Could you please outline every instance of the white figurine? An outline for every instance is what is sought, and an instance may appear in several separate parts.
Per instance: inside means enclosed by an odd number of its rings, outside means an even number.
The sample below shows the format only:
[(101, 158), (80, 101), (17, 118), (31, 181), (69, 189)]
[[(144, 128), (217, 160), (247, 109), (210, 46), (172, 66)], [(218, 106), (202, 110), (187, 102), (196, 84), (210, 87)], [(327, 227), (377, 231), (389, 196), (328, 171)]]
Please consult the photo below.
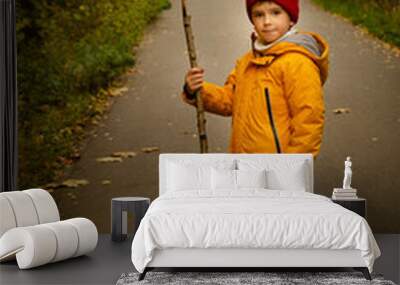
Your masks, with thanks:
[(352, 166), (351, 157), (347, 157), (346, 161), (345, 162), (344, 178), (343, 183), (343, 189), (352, 189), (351, 184), (352, 175), (352, 171), (351, 166)]

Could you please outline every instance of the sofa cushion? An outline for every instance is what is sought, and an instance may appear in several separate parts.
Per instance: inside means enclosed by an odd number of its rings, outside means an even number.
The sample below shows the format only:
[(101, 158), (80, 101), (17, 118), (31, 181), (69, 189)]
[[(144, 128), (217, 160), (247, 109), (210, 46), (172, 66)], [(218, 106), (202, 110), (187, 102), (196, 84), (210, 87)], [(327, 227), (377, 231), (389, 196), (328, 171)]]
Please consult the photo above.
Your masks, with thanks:
[(17, 227), (17, 226), (13, 210), (10, 203), (6, 197), (0, 194), (0, 238), (4, 233), (13, 228)]
[(56, 204), (53, 198), (50, 193), (42, 189), (30, 189), (22, 191), (22, 192), (30, 196), (30, 197), (34, 203), (35, 209), (38, 216), (39, 221), (38, 222), (39, 224), (55, 222), (60, 221), (60, 217), (58, 209)]
[(15, 221), (17, 227), (26, 226), (30, 226), (39, 224), (39, 219), (33, 201), (30, 196), (22, 191), (12, 191), (8, 192), (4, 192), (0, 194), (2, 197), (6, 198), (10, 205), (13, 211)]

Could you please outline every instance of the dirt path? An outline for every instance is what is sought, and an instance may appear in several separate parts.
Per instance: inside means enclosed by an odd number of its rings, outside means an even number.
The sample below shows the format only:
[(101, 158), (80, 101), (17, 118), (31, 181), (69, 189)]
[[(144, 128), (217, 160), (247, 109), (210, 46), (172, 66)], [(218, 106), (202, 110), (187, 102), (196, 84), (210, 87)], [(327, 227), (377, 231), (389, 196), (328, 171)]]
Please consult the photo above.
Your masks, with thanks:
[[(70, 172), (70, 178), (87, 179), (91, 184), (75, 189), (58, 189), (53, 193), (64, 218), (82, 216), (92, 219), (96, 224), (100, 232), (110, 232), (110, 202), (112, 197), (127, 196), (145, 196), (154, 199), (158, 192), (158, 152), (146, 154), (140, 151), (144, 147), (158, 147), (162, 153), (174, 152), (185, 153), (199, 151), (194, 108), (181, 103), (179, 95), (188, 62), (178, 0), (173, 0), (171, 9), (164, 12), (148, 30), (138, 50), (136, 72), (127, 77), (128, 92), (116, 101), (103, 126), (98, 128), (96, 137), (90, 137), (79, 161)], [(400, 220), (400, 180), (396, 178), (400, 163), (400, 58), (369, 36), (363, 34), (346, 21), (331, 15), (314, 6), (308, 1), (302, 1), (299, 29), (310, 30), (321, 33), (331, 45), (331, 61), (330, 76), (325, 87), (327, 117), (321, 155), (315, 163), (315, 190), (317, 194), (330, 195), (333, 187), (341, 186), (344, 159), (348, 155), (353, 156), (353, 186), (359, 189), (359, 195), (368, 199), (368, 220), (376, 232), (400, 232), (400, 225), (393, 225), (393, 219)], [(206, 80), (221, 84), (239, 56), (246, 52), (250, 45), (249, 36), (251, 30), (242, 1), (220, 0), (203, 0), (199, 1), (189, 1), (200, 64), (206, 69)], [(207, 114), (210, 152), (223, 152), (227, 150), (230, 128), (230, 119)], [(96, 158), (107, 156), (116, 151), (136, 151), (138, 156), (125, 159), (119, 163), (97, 163)], [(339, 115), (333, 113), (334, 108), (348, 108), (350, 113)], [(109, 180), (112, 184), (102, 185), (103, 180)]]

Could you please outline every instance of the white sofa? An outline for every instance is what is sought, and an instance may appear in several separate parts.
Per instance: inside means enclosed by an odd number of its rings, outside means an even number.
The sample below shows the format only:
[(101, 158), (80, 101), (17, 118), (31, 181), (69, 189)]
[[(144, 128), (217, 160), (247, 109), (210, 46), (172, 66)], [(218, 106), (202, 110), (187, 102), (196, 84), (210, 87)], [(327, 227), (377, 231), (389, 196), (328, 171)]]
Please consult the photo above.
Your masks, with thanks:
[[(147, 271), (154, 268), (171, 267), (234, 267), (238, 268), (255, 267), (352, 267), (361, 270), (367, 279), (370, 279), (365, 256), (370, 253), (369, 265), (371, 271), (373, 260), (381, 254), (365, 220), (356, 214), (333, 203), (328, 198), (313, 194), (313, 158), (311, 154), (161, 154), (159, 160), (159, 189), (160, 197), (154, 201), (141, 223), (132, 243), (132, 262), (141, 274), (139, 280), (143, 279)], [(196, 222), (199, 212), (216, 211), (212, 224), (220, 217), (217, 212), (223, 205), (216, 201), (225, 194), (221, 190), (203, 189), (208, 187), (215, 188), (215, 181), (208, 185), (204, 181), (208, 179), (202, 167), (230, 170), (242, 170), (250, 176), (261, 169), (266, 169), (268, 173), (268, 185), (264, 186), (264, 195), (274, 195), (280, 192), (285, 195), (295, 194), (287, 199), (272, 201), (261, 196), (258, 202), (265, 200), (266, 205), (274, 205), (279, 210), (280, 205), (289, 211), (295, 211), (286, 221), (291, 222), (298, 213), (310, 229), (314, 222), (306, 217), (321, 216), (321, 228), (332, 229), (321, 234), (319, 246), (313, 242), (313, 237), (309, 237), (310, 244), (300, 245), (296, 248), (275, 246), (274, 248), (258, 246), (252, 248), (245, 244), (233, 247), (224, 247), (223, 243), (215, 246), (212, 239), (225, 239), (217, 232), (209, 231), (208, 218), (202, 218)], [(368, 250), (360, 252), (361, 245), (344, 244), (350, 239), (344, 232), (349, 230), (348, 220), (362, 226), (363, 232), (348, 232), (354, 236), (362, 236)], [(304, 235), (295, 225), (287, 223), (287, 231), (291, 230), (291, 237), (294, 241), (301, 240)], [(272, 228), (260, 235), (258, 231), (249, 240), (262, 240), (274, 238), (274, 229)], [(208, 195), (215, 198), (202, 202), (206, 210), (197, 204), (197, 196), (202, 199)], [(276, 236), (285, 239), (285, 224), (282, 224), (280, 231), (276, 231)], [(326, 234), (333, 241), (332, 245), (323, 244)], [(235, 234), (227, 231), (226, 235), (234, 238), (224, 240), (228, 242), (235, 241)], [(245, 202), (237, 205), (247, 211), (249, 203)], [(229, 181), (219, 180), (218, 183), (229, 188)], [(343, 242), (338, 242), (337, 236), (342, 230)], [(190, 170), (197, 167), (201, 170), (193, 175)], [(279, 226), (280, 214), (275, 214), (275, 221)], [(307, 208), (307, 199), (314, 201), (311, 207)], [(336, 219), (341, 222), (338, 229), (334, 228)], [(243, 183), (254, 184), (257, 177)], [(235, 195), (241, 195), (241, 189), (235, 189)], [(294, 200), (293, 209), (286, 204)], [(197, 191), (185, 191), (185, 187), (195, 189)], [(210, 237), (203, 245), (202, 237)], [(257, 211), (263, 211), (263, 202)], [(238, 203), (240, 199), (232, 199), (233, 203)], [(270, 217), (265, 213), (266, 224)], [(250, 230), (261, 226), (255, 224)], [(239, 175), (235, 180), (239, 184)], [(211, 180), (215, 180), (212, 173)], [(253, 199), (250, 203), (257, 203)]]
[(60, 221), (60, 216), (55, 202), (50, 194), (46, 191), (42, 189), (31, 189), (23, 191), (17, 191), (0, 193), (0, 262), (16, 259), (20, 269), (27, 269), (62, 260), (83, 255), (95, 249), (98, 239), (98, 233), (96, 227), (93, 222), (85, 218), (77, 218)]

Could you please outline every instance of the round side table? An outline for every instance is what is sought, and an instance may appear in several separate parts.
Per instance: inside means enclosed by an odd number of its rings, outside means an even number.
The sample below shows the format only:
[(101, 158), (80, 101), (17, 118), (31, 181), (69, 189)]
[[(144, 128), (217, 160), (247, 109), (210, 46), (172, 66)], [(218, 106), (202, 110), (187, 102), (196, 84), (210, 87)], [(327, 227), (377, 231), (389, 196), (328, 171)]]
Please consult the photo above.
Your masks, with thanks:
[(135, 218), (135, 225), (133, 235), (135, 234), (141, 221), (145, 214), (150, 204), (150, 199), (142, 197), (119, 197), (117, 198), (113, 198), (111, 202), (111, 233), (112, 241), (124, 241), (127, 237), (127, 218), (128, 212), (134, 214)]

